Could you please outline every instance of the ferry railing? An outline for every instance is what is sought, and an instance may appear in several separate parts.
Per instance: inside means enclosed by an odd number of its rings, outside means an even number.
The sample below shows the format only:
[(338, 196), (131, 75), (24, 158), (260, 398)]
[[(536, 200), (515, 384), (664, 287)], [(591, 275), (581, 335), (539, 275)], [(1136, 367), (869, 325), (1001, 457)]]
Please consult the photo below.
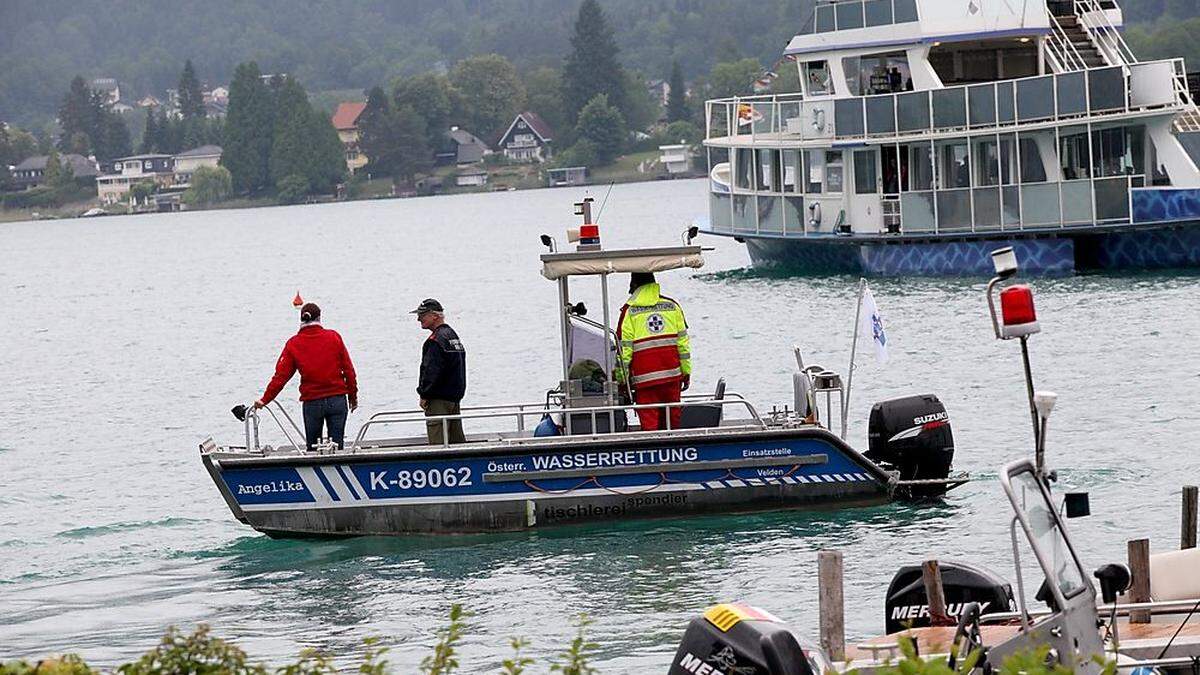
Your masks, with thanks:
[(886, 26), (918, 21), (917, 0), (826, 0), (814, 6), (813, 19), (802, 27), (801, 34), (817, 34), (837, 31)]
[(1134, 112), (1192, 108), (1195, 104), (1187, 87), (1184, 61), (1178, 58), (1135, 63), (1127, 66), (1107, 66), (985, 83), (849, 97), (805, 97), (801, 94), (772, 94), (708, 100), (706, 143), (719, 147), (777, 146), (782, 142), (907, 139), (932, 135), (966, 135), (991, 130), (1106, 117)]
[(1088, 69), (1088, 65), (1062, 26), (1057, 17), (1050, 13), (1049, 17), (1051, 26), (1051, 39), (1045, 42), (1047, 49), (1046, 54), (1054, 63), (1058, 72), (1075, 71)]
[(1093, 42), (1111, 65), (1130, 65), (1138, 63), (1138, 59), (1109, 16), (1106, 9), (1099, 0), (1075, 0), (1075, 13), (1080, 24)]
[[(567, 435), (555, 437), (608, 437), (631, 433), (647, 433), (640, 430), (620, 432), (614, 431), (597, 432), (597, 423), (608, 418), (610, 431), (616, 428), (615, 420), (618, 413), (635, 412), (639, 410), (682, 408), (692, 405), (731, 407), (742, 408), (749, 414), (751, 425), (757, 428), (766, 428), (767, 424), (753, 405), (738, 393), (727, 393), (723, 398), (717, 399), (708, 394), (682, 396), (680, 402), (565, 408), (561, 407), (547, 408), (544, 403), (472, 407), (458, 414), (429, 416), (419, 409), (377, 412), (363, 424), (349, 449), (354, 454), (364, 447), (368, 430), (374, 427), (442, 423), (442, 447), (450, 447), (448, 421), (503, 419), (515, 420), (518, 432), (525, 430), (525, 418), (533, 417), (540, 421), (546, 415), (566, 417)], [(574, 420), (581, 415), (590, 421), (589, 433), (571, 434)], [(671, 426), (670, 413), (663, 415), (665, 427), (659, 431), (679, 431)]]

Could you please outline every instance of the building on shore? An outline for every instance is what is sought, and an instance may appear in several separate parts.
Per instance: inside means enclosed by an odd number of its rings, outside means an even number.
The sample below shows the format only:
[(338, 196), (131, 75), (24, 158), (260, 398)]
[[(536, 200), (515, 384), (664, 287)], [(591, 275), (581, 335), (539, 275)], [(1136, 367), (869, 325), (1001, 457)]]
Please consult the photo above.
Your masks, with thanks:
[(693, 155), (690, 145), (686, 144), (659, 145), (660, 156), (659, 161), (664, 167), (668, 175), (673, 176), (690, 174)]
[[(49, 159), (49, 155), (40, 155), (27, 158), (12, 168), (11, 173), (13, 190), (19, 190), (35, 188), (43, 183), (45, 170)], [(59, 160), (64, 169), (69, 167), (76, 180), (94, 179), (100, 171), (94, 159), (75, 154), (60, 155)]]
[(492, 154), (491, 148), (483, 141), (473, 134), (454, 125), (445, 133), (442, 147), (435, 155), (436, 163), (441, 166), (453, 164), (460, 167), (473, 165), (483, 161), (484, 157)]
[(499, 138), (496, 147), (509, 159), (523, 162), (544, 161), (551, 156), (551, 145), (553, 141), (553, 132), (549, 125), (536, 112), (526, 111), (517, 115), (506, 131)]
[(587, 167), (581, 166), (575, 167), (565, 167), (550, 169), (546, 170), (547, 186), (552, 187), (574, 186), (586, 185), (588, 181), (588, 171)]
[(347, 169), (351, 174), (355, 173), (369, 162), (369, 158), (361, 152), (359, 145), (361, 135), (358, 122), (366, 107), (366, 102), (339, 102), (339, 104), (332, 118), (333, 124), (343, 145)]
[(173, 167), (174, 177), (173, 186), (189, 187), (192, 175), (196, 170), (202, 167), (217, 168), (223, 151), (221, 147), (216, 145), (204, 145), (175, 155)]
[(96, 180), (98, 195), (102, 203), (111, 205), (123, 201), (129, 193), (132, 185), (150, 180), (160, 188), (168, 188), (175, 183), (174, 169), (175, 157), (167, 154), (145, 154), (119, 158), (112, 163), (112, 172), (99, 175)]
[(455, 179), (457, 187), (478, 187), (487, 185), (488, 181), (488, 173), (483, 167), (467, 169), (458, 174)]

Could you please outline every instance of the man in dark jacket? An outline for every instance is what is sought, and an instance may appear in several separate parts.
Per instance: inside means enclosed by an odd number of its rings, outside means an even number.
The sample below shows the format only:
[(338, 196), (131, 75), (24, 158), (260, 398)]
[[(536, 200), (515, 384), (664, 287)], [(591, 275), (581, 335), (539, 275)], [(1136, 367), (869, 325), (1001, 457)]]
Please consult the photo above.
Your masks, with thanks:
[(261, 408), (268, 404), (279, 394), (295, 372), (299, 371), (301, 376), (299, 390), (302, 403), (307, 449), (312, 450), (321, 437), (322, 428), (326, 427), (330, 438), (340, 449), (343, 445), (345, 425), (348, 413), (356, 408), (358, 403), (356, 373), (342, 338), (336, 331), (323, 328), (320, 322), (321, 310), (315, 303), (306, 303), (301, 310), (301, 326), (297, 334), (288, 340), (276, 364), (276, 370), (262, 397), (255, 402), (256, 407)]
[[(412, 313), (416, 314), (422, 328), (431, 331), (423, 346), (418, 391), (421, 407), (428, 416), (460, 415), (460, 401), (465, 394), (466, 382), (465, 350), (456, 332), (445, 323), (443, 306), (435, 299), (430, 298), (423, 301)], [(443, 420), (427, 421), (428, 440), (431, 445), (441, 445), (445, 443), (465, 443), (461, 419), (452, 419), (443, 424)]]

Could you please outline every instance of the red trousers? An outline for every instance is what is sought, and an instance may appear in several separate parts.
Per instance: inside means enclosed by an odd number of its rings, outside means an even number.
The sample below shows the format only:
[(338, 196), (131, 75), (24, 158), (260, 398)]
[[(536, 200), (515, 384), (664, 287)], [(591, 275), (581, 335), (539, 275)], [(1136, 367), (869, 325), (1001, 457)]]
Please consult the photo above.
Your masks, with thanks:
[[(637, 404), (650, 404), (679, 402), (681, 397), (681, 387), (679, 382), (668, 382), (666, 383), (640, 387), (634, 390), (634, 397)], [(649, 408), (636, 410), (642, 430), (658, 430), (664, 428), (663, 412), (669, 409), (671, 429), (678, 429), (681, 421), (682, 410), (679, 406), (668, 408)]]

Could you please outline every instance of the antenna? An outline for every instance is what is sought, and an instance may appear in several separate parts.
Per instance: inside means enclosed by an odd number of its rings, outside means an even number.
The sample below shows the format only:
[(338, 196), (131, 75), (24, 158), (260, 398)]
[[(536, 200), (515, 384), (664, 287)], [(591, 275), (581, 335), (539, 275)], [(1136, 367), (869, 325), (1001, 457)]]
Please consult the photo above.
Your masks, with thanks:
[(598, 212), (595, 220), (595, 224), (599, 224), (600, 218), (603, 212), (609, 196), (612, 190), (615, 185), (615, 181), (611, 181), (609, 185), (604, 199), (602, 202), (599, 212)]

